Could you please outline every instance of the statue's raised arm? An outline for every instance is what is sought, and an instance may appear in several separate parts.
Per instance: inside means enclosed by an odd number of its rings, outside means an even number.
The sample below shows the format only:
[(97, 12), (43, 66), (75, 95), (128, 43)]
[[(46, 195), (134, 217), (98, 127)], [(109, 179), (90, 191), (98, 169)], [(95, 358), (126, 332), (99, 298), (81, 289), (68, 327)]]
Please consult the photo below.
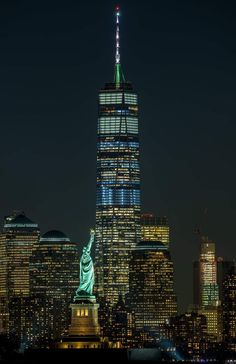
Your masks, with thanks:
[(95, 231), (94, 229), (90, 229), (90, 239), (87, 246), (87, 250), (90, 254), (91, 251), (92, 245), (95, 239)]
[(74, 299), (78, 298), (82, 296), (92, 296), (93, 294), (94, 278), (94, 270), (93, 263), (92, 259), (90, 255), (92, 245), (95, 239), (95, 232), (92, 228), (90, 231), (90, 239), (87, 245), (83, 248), (83, 252), (80, 261), (80, 284), (76, 292)]

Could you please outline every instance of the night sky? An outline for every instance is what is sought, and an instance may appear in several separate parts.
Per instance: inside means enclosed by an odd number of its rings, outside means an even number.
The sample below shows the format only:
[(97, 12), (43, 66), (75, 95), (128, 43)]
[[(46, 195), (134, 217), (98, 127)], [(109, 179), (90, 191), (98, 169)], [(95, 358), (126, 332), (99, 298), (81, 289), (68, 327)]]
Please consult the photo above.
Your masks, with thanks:
[[(207, 235), (216, 242), (217, 254), (227, 259), (235, 257), (236, 170), (235, 166), (236, 106), (236, 12), (233, 1), (154, 0), (138, 1), (121, 1), (121, 62), (126, 79), (132, 82), (139, 95), (140, 116), (141, 164), (142, 190), (142, 211), (168, 216), (171, 227), (171, 251), (175, 267), (175, 279), (180, 311), (185, 310), (192, 301), (192, 261), (197, 258), (199, 237), (193, 233), (195, 226), (200, 227), (203, 235)], [(86, 1), (0, 0), (0, 112), (1, 130), (0, 153), (0, 218), (16, 209), (22, 209), (29, 218), (39, 223), (42, 233), (50, 229), (61, 229), (73, 240), (81, 244), (88, 240), (88, 230), (95, 222), (97, 100), (99, 87), (113, 80), (114, 58), (114, 8), (117, 3), (112, 0)]]

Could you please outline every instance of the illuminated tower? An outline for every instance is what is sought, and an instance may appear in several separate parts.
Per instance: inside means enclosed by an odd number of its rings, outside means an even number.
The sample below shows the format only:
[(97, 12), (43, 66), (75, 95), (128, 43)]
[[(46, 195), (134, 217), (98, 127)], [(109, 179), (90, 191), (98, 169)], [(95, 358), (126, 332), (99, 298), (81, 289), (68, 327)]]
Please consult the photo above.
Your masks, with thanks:
[(201, 307), (216, 305), (219, 300), (219, 293), (217, 281), (217, 260), (215, 254), (215, 243), (211, 241), (206, 237), (202, 237), (199, 261), (194, 263), (195, 267), (195, 276), (197, 276), (195, 279), (195, 289), (198, 293), (199, 296), (195, 295), (197, 300), (194, 303)]
[(215, 253), (215, 243), (208, 239), (208, 237), (202, 237), (200, 248), (200, 254), (198, 262), (194, 262), (194, 302), (195, 306), (199, 308), (198, 312), (206, 316), (207, 318), (207, 332), (212, 338), (218, 340), (221, 334), (219, 308), (219, 290), (217, 282), (217, 261)]
[(96, 211), (96, 240), (95, 263), (96, 291), (99, 298), (104, 298), (112, 305), (118, 301), (119, 294), (125, 295), (129, 288), (128, 269), (131, 250), (135, 247), (140, 238), (140, 177), (139, 154), (138, 119), (138, 106), (137, 95), (133, 90), (131, 83), (125, 81), (121, 68), (120, 57), (120, 39), (119, 22), (120, 14), (118, 6), (116, 12), (116, 45), (114, 82), (105, 84), (104, 88), (99, 91), (98, 135), (97, 142), (97, 188)]
[(2, 233), (0, 235), (0, 313), (1, 331), (6, 333), (14, 331), (18, 327), (16, 334), (20, 337), (22, 329), (21, 324), (17, 325), (13, 323), (18, 322), (23, 322), (23, 318), (19, 317), (18, 313), (14, 308), (14, 302), (19, 299), (23, 299), (29, 297), (30, 291), (29, 268), (29, 259), (39, 239), (39, 228), (37, 223), (35, 223), (29, 219), (22, 213), (14, 213), (13, 215), (5, 217), (5, 220)]

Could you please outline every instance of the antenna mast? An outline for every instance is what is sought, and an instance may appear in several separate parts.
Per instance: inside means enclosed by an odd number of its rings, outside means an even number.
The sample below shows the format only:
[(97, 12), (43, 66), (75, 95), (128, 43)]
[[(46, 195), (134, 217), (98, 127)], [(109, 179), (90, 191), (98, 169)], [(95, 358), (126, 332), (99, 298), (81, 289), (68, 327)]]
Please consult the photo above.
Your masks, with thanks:
[(115, 61), (116, 65), (119, 64), (120, 64), (120, 34), (119, 23), (120, 11), (119, 11), (120, 9), (118, 5), (116, 8), (116, 50)]
[(116, 88), (119, 88), (120, 86), (122, 75), (120, 60), (120, 19), (120, 7), (118, 6), (116, 6), (116, 13), (115, 11), (116, 19), (116, 43), (115, 62), (115, 72), (114, 83), (116, 84)]

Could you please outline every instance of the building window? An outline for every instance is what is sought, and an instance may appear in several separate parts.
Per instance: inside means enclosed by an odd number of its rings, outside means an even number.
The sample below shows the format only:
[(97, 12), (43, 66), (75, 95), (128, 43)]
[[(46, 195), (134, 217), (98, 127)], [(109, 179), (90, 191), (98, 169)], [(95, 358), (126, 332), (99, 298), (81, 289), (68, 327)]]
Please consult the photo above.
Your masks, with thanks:
[(84, 317), (88, 317), (88, 309), (79, 309), (78, 311), (77, 309), (76, 316)]

